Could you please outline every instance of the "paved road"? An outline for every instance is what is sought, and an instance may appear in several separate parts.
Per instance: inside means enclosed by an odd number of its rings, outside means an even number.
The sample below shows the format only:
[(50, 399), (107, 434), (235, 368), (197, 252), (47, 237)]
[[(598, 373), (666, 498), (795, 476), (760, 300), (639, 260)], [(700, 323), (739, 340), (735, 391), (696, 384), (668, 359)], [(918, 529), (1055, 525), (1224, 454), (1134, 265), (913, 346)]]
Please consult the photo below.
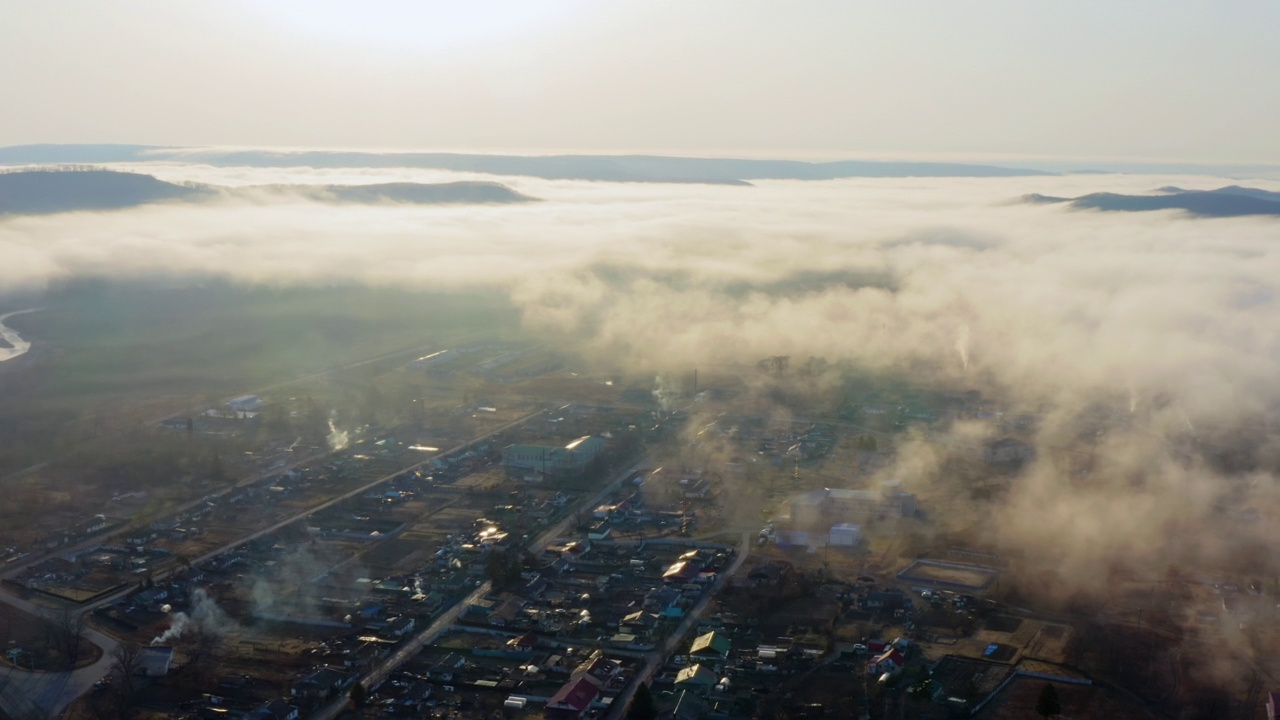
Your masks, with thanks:
[[(193, 407), (184, 412), (172, 413), (145, 421), (143, 425), (156, 425), (170, 418), (195, 415), (210, 407), (216, 407), (233, 398), (248, 394), (260, 394), (272, 390), (346, 371), (399, 356), (419, 354), (439, 345), (433, 344), (388, 353), (379, 356), (286, 379), (218, 400), (212, 406), (206, 405)], [(211, 495), (220, 496), (240, 487), (252, 484), (270, 476), (285, 472), (293, 468), (329, 455), (332, 451), (324, 450), (299, 459), (286, 465), (270, 469), (251, 476), (229, 487), (215, 491)], [(91, 538), (72, 546), (60, 548), (37, 556), (31, 556), (17, 568), (9, 568), (3, 573), (3, 577), (11, 577), (26, 567), (48, 558), (82, 550), (107, 541), (110, 534)], [(15, 479), (47, 467), (53, 461), (45, 461), (13, 473), (0, 479), (0, 484), (9, 479)], [(167, 512), (171, 515), (177, 515), (203, 502), (206, 495), (188, 502)], [(84, 447), (97, 440), (85, 441)]]
[(86, 629), (85, 637), (103, 649), (102, 656), (95, 663), (75, 671), (45, 673), (24, 671), (10, 668), (0, 678), (0, 706), (10, 717), (19, 718), (57, 717), (77, 698), (91, 689), (93, 683), (108, 673), (115, 662), (114, 653), (118, 643), (115, 639), (92, 629)]
[[(267, 527), (256, 531), (208, 552), (192, 560), (192, 565), (198, 565), (234, 549), (243, 544), (278, 531), (282, 528), (351, 498), (362, 494), (407, 472), (412, 472), (438, 460), (462, 451), (468, 447), (527, 421), (540, 414), (545, 413), (547, 409), (541, 409), (529, 414), (419, 462), (396, 470), (319, 504), (298, 512)], [(95, 606), (105, 604), (110, 598), (95, 602)], [(155, 579), (162, 579), (166, 574), (160, 574)]]
[[(32, 672), (11, 668), (6, 669), (0, 679), (0, 706), (13, 718), (37, 717), (44, 713), (55, 718), (68, 705), (87, 690), (110, 669), (114, 661), (113, 653), (119, 643), (113, 638), (88, 627), (85, 632), (86, 638), (102, 649), (102, 657), (92, 665), (71, 672)], [(5, 596), (5, 602), (38, 618), (45, 612), (44, 608), (18, 597)]]
[[(489, 593), (492, 588), (490, 581), (485, 581), (466, 597), (453, 605), (420, 633), (402, 646), (363, 676), (359, 681), (367, 688), (375, 687), (391, 673), (437, 639), (459, 616), (471, 604)], [(559, 522), (534, 539), (527, 547), (532, 553), (540, 552), (557, 539), (563, 536), (578, 516), (577, 510), (569, 513)], [(631, 475), (646, 466), (649, 458), (642, 458), (623, 472), (591, 498), (576, 505), (577, 509), (594, 507)], [(343, 696), (312, 714), (309, 720), (335, 720), (348, 706), (347, 698)]]
[[(36, 708), (43, 709), (53, 717), (86, 691), (109, 670), (113, 660), (111, 656), (118, 642), (114, 639), (95, 630), (88, 630), (85, 635), (103, 650), (103, 658), (90, 667), (68, 673), (30, 673), (14, 670), (0, 688), (0, 707), (22, 711), (8, 713), (15, 717), (27, 717)], [(311, 514), (362, 493), (395, 477), (462, 450), (472, 444), (489, 438), (546, 411), (544, 408), (420, 462), (376, 479), (357, 488), (220, 547), (193, 560), (193, 565), (197, 565), (247, 542), (276, 531)], [(0, 592), (0, 601), (38, 616), (43, 613), (43, 608), (6, 592)], [(132, 591), (133, 586), (80, 607), (77, 611), (85, 612), (110, 603)], [(437, 622), (452, 613), (456, 619), (456, 608), (445, 613)], [(162, 579), (169, 573), (160, 573), (155, 579)], [(467, 602), (456, 607), (466, 607)]]
[[(326, 450), (302, 457), (289, 464), (258, 473), (236, 483), (187, 502), (167, 511), (166, 516), (176, 516), (205, 502), (205, 498), (222, 496), (242, 487), (256, 483), (268, 477), (280, 474), (294, 468), (324, 458), (332, 453)], [(107, 543), (114, 537), (121, 535), (126, 530), (122, 529), (109, 533), (91, 537), (73, 545), (58, 548), (39, 555), (30, 555), (15, 567), (7, 568), (0, 576), (10, 578), (20, 574), (28, 568), (50, 558), (77, 553), (93, 547)], [(0, 601), (4, 601), (4, 597), (0, 597)]]
[[(277, 531), (312, 514), (363, 493), (404, 473), (416, 470), (430, 463), (461, 451), (476, 442), (480, 442), (543, 413), (547, 409), (541, 409), (419, 462), (384, 475), (324, 502), (300, 511), (276, 522), (269, 526), (229, 542), (192, 560), (192, 565), (198, 565), (246, 543)], [(133, 586), (81, 606), (81, 613), (107, 605), (132, 591)], [(236, 487), (254, 482), (263, 477), (283, 472), (288, 468), (278, 468), (258, 477), (239, 483)], [(155, 574), (153, 580), (163, 580), (178, 568)], [(85, 548), (105, 542), (105, 537), (80, 544)], [(0, 590), (0, 602), (10, 602), (11, 594)], [(312, 461), (330, 453), (323, 453), (300, 461), (294, 465)], [(69, 552), (73, 549), (63, 548), (59, 553)], [(172, 511), (178, 514), (188, 506)], [(78, 545), (75, 549), (84, 549)]]
[(738, 572), (749, 555), (752, 547), (752, 532), (743, 531), (734, 562), (728, 569), (717, 576), (716, 580), (699, 602), (685, 617), (678, 627), (668, 636), (666, 641), (662, 646), (648, 654), (646, 663), (630, 684), (611, 703), (603, 720), (618, 720), (623, 717), (640, 683), (648, 684), (666, 660), (684, 640), (729, 579)]

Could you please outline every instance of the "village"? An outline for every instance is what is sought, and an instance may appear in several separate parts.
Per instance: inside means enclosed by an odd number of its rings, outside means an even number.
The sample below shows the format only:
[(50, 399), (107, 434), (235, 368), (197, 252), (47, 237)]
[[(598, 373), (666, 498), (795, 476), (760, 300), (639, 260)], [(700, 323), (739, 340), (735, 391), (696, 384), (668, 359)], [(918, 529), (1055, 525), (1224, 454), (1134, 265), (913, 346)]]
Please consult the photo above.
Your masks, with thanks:
[[(1154, 717), (1149, 706), (1091, 677), (1077, 617), (1027, 608), (1009, 586), (1009, 560), (956, 538), (938, 542), (934, 515), (945, 512), (951, 522), (981, 507), (890, 476), (904, 431), (950, 422), (957, 414), (993, 418), (999, 412), (973, 395), (941, 394), (899, 402), (872, 394), (828, 420), (778, 419), (734, 410), (733, 391), (690, 391), (677, 404), (620, 388), (608, 403), (595, 396), (541, 406), (528, 395), (508, 405), (489, 398), (445, 411), (413, 407), (404, 423), (352, 427), (335, 446), (310, 448), (301, 461), (281, 460), (279, 440), (229, 471), (248, 476), (141, 523), (124, 513), (98, 514), (8, 553), (3, 590), (47, 620), (68, 607), (116, 647), (79, 661), (97, 675), (66, 711), (72, 716), (282, 720), (398, 717), (610, 718), (891, 717), (1026, 717), (1050, 687), (1059, 705), (1114, 717)], [(1035, 419), (1020, 416), (1003, 423), (1009, 432), (968, 451), (968, 471), (1000, 482), (1034, 457), (1025, 432)], [(239, 396), (194, 422), (162, 422), (154, 432), (199, 435), (250, 425), (287, 397)], [(393, 375), (453, 382), (447, 363), (467, 362), (487, 373), (499, 366), (477, 354), (452, 352), (422, 357)], [(50, 644), (10, 631), (8, 661), (18, 671), (52, 663)], [(557, 363), (535, 356), (529, 378), (557, 373)]]

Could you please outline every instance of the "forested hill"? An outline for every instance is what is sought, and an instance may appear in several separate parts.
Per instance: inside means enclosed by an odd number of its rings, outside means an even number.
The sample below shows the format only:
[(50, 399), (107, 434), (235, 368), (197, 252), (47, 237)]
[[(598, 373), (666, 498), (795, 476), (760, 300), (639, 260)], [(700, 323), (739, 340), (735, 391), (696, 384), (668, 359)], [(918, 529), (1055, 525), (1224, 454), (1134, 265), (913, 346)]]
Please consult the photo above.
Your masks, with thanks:
[(487, 182), (421, 183), (389, 183), (366, 185), (298, 185), (228, 188), (206, 185), (170, 183), (145, 174), (92, 169), (30, 170), (0, 173), (0, 215), (48, 214), (61, 212), (118, 210), (158, 202), (200, 202), (219, 197), (291, 196), (320, 203), (399, 203), (408, 204), (525, 202), (533, 199), (498, 183)]
[(1023, 196), (1022, 201), (1032, 203), (1066, 203), (1075, 208), (1108, 211), (1137, 212), (1174, 209), (1183, 210), (1194, 215), (1206, 217), (1229, 217), (1267, 215), (1280, 216), (1280, 192), (1237, 186), (1229, 186), (1207, 191), (1186, 190), (1174, 187), (1161, 188), (1159, 194), (1135, 195), (1112, 193), (1095, 193), (1073, 198), (1057, 197), (1035, 194)]

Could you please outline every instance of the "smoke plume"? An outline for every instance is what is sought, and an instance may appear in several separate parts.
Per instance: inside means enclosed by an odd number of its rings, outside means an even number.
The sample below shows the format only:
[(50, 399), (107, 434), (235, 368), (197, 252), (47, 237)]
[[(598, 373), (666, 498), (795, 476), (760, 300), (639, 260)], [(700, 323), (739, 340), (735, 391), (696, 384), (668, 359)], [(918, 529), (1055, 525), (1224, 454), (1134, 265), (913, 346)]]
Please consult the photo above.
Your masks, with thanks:
[(192, 594), (190, 611), (172, 613), (169, 628), (162, 634), (152, 639), (150, 645), (161, 645), (171, 643), (189, 631), (194, 630), (215, 635), (224, 636), (236, 630), (238, 625), (207, 593), (203, 588), (197, 588)]

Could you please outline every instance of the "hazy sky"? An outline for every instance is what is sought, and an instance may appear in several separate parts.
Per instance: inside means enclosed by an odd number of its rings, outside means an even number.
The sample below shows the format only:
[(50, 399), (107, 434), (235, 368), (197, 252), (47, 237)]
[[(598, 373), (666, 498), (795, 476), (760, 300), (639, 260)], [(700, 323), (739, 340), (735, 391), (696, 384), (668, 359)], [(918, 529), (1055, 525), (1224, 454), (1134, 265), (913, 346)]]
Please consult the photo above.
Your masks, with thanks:
[(997, 158), (1018, 155), (1280, 163), (1280, 3), (1270, 0), (1118, 0), (923, 2), (662, 2), (658, 0), (511, 0), (505, 1), (337, 0), (45, 0), (0, 0), (0, 79), (6, 112), (0, 114), (0, 145), (42, 142), (125, 142), (185, 144), (327, 146), (524, 151), (626, 151), (789, 156)]

